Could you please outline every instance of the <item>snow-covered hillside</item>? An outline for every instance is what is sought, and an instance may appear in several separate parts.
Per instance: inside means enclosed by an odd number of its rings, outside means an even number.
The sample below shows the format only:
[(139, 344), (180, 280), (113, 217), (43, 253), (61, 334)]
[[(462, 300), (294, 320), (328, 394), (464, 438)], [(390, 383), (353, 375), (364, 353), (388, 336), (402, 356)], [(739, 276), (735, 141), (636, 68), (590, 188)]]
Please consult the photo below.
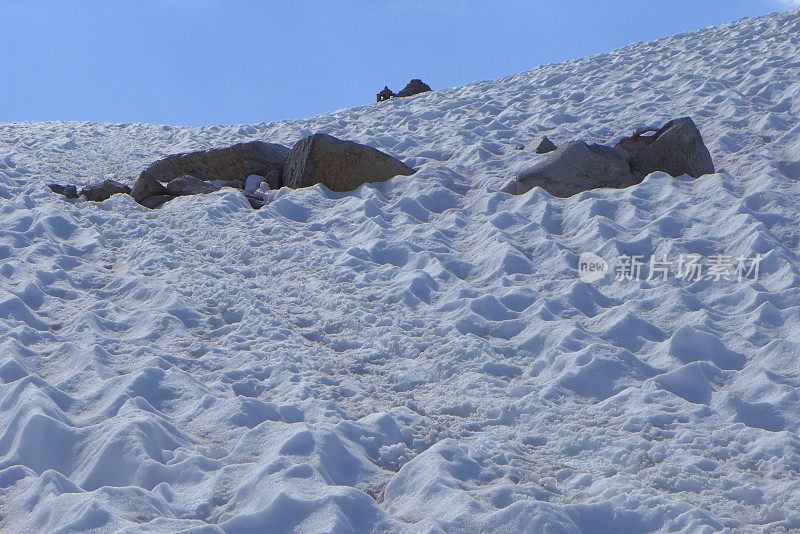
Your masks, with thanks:
[[(11, 532), (376, 532), (535, 532), (568, 533), (772, 531), (800, 528), (800, 10), (646, 43), (509, 77), (295, 121), (245, 126), (189, 128), (135, 124), (30, 123), (0, 125), (0, 530)], [(175, 200), (152, 212), (122, 194), (102, 203), (69, 202), (46, 189), (49, 181), (80, 184), (111, 177), (130, 183), (145, 166), (162, 155), (256, 139), (287, 144), (318, 131), (365, 143), (398, 156), (420, 172), (345, 194), (313, 188), (281, 191), (278, 199), (257, 212), (234, 190)], [(655, 173), (628, 190), (595, 190), (562, 200), (537, 189), (517, 197), (498, 190), (539, 156), (517, 149), (541, 132), (558, 144), (573, 139), (609, 143), (634, 130), (685, 115), (695, 118), (720, 172), (694, 180)], [(613, 272), (594, 284), (578, 280), (578, 255), (590, 250), (613, 264), (624, 255), (676, 259), (682, 254), (762, 257), (758, 279), (617, 280)]]

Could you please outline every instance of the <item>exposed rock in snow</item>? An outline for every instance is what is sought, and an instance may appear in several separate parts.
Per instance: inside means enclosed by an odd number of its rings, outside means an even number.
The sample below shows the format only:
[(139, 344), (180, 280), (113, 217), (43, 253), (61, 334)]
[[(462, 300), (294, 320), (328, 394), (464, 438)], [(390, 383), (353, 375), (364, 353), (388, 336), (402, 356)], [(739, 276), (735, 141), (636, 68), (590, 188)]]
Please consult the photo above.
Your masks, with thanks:
[(113, 180), (107, 179), (102, 182), (85, 186), (81, 190), (81, 196), (82, 196), (91, 201), (102, 201), (106, 200), (115, 194), (131, 194), (131, 189), (129, 186)]
[(47, 184), (50, 190), (57, 194), (62, 195), (70, 199), (77, 199), (79, 195), (76, 185), (64, 185), (52, 183), (53, 184)]
[(281, 145), (256, 141), (250, 141), (223, 148), (206, 150), (169, 156), (150, 165), (141, 173), (134, 186), (132, 194), (138, 202), (149, 196), (163, 194), (157, 183), (166, 182), (187, 175), (206, 181), (223, 180), (238, 188), (243, 188), (245, 179), (252, 174), (266, 176), (270, 171), (281, 169), (289, 152), (288, 148)]
[(219, 190), (223, 187), (208, 181), (201, 180), (193, 176), (187, 175), (174, 179), (169, 182), (166, 187), (168, 193), (175, 196), (206, 194)]
[[(143, 177), (140, 175), (133, 186), (131, 194), (135, 200), (141, 204), (146, 205), (144, 201), (150, 197), (157, 196), (163, 196), (168, 193), (166, 187), (159, 181), (151, 176)], [(173, 179), (178, 177), (174, 176)]]
[(621, 150), (597, 144), (588, 145), (582, 141), (574, 141), (563, 145), (548, 155), (545, 160), (522, 172), (517, 179), (518, 193), (523, 193), (537, 186), (541, 187), (553, 195), (559, 197), (568, 197), (584, 191), (603, 187), (618, 188), (628, 187), (641, 181), (641, 178), (631, 173), (627, 158), (627, 153)]
[(685, 117), (670, 121), (652, 135), (637, 134), (624, 138), (617, 143), (616, 147), (623, 149), (629, 153), (629, 163), (633, 172), (645, 175), (658, 171), (666, 172), (673, 176), (688, 175), (695, 178), (714, 173), (713, 161), (692, 118)]
[(422, 93), (431, 91), (431, 88), (420, 79), (412, 79), (402, 90), (395, 95), (397, 97), (407, 97)]
[(551, 152), (557, 149), (556, 145), (545, 135), (541, 135), (536, 138), (530, 142), (525, 146), (525, 149), (531, 152), (538, 154), (543, 154)]
[(363, 184), (385, 181), (397, 175), (411, 175), (415, 171), (395, 158), (372, 147), (349, 141), (344, 141), (325, 134), (317, 134), (298, 141), (293, 147), (287, 159), (283, 174), (284, 185), (293, 188), (306, 187), (320, 182), (333, 191), (342, 192), (354, 190)]
[(389, 86), (385, 86), (376, 96), (376, 102), (381, 102), (392, 98), (398, 96), (387, 87)]
[(266, 174), (264, 182), (269, 188), (274, 190), (283, 187), (282, 172), (278, 170), (273, 170)]

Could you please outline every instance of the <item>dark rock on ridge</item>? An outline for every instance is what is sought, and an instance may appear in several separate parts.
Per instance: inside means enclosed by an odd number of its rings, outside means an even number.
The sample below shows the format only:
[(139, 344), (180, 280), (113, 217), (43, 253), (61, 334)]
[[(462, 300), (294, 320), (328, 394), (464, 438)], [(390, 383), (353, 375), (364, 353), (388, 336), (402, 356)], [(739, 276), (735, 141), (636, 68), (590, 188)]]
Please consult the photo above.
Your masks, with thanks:
[(412, 79), (406, 86), (405, 88), (396, 94), (396, 97), (407, 97), (426, 92), (431, 91), (431, 88), (420, 79)]
[(377, 102), (381, 102), (392, 98), (398, 96), (387, 87), (389, 86), (385, 86), (383, 90), (376, 94)]

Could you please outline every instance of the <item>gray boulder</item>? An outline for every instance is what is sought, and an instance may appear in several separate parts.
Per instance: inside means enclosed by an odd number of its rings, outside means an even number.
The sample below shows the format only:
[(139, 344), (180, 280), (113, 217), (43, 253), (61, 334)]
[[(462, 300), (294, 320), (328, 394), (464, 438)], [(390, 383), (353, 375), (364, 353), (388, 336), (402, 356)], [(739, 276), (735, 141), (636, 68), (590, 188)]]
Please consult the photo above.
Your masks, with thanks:
[(81, 189), (81, 195), (87, 199), (87, 200), (99, 202), (106, 200), (115, 194), (130, 194), (132, 189), (128, 186), (119, 182), (110, 179), (99, 183), (86, 186)]
[(686, 174), (694, 178), (715, 172), (713, 161), (697, 127), (691, 118), (685, 117), (670, 121), (652, 135), (637, 134), (623, 139), (615, 146), (629, 152), (628, 161), (632, 171), (644, 175), (659, 171), (666, 172), (673, 176), (680, 176)]
[(187, 175), (170, 181), (165, 188), (170, 195), (179, 196), (203, 194), (211, 193), (219, 190), (223, 187), (210, 182), (200, 180), (190, 175)]
[(132, 195), (139, 203), (149, 196), (163, 195), (168, 192), (159, 182), (168, 183), (175, 179), (188, 175), (204, 181), (222, 180), (230, 183), (231, 187), (243, 188), (245, 179), (252, 174), (266, 176), (270, 171), (282, 169), (290, 149), (284, 146), (257, 141), (235, 144), (229, 147), (168, 156), (152, 164), (140, 174), (133, 188)]
[(411, 96), (425, 92), (431, 91), (430, 87), (419, 79), (412, 79), (406, 87), (395, 95), (397, 97), (406, 97)]
[(551, 152), (556, 150), (557, 148), (549, 139), (546, 135), (542, 135), (535, 138), (525, 146), (525, 150), (538, 154), (542, 154)]
[(582, 141), (575, 141), (563, 145), (529, 169), (519, 174), (516, 181), (517, 193), (524, 193), (537, 186), (541, 187), (553, 196), (568, 197), (584, 191), (602, 187), (623, 188), (639, 183), (642, 178), (630, 172), (626, 151), (602, 145), (588, 145)]
[(393, 157), (368, 146), (349, 141), (344, 141), (325, 134), (316, 134), (297, 142), (292, 149), (286, 161), (283, 173), (283, 185), (293, 188), (305, 187), (320, 183), (333, 191), (342, 192), (353, 190), (365, 183), (381, 182), (398, 175), (412, 175), (415, 171)]

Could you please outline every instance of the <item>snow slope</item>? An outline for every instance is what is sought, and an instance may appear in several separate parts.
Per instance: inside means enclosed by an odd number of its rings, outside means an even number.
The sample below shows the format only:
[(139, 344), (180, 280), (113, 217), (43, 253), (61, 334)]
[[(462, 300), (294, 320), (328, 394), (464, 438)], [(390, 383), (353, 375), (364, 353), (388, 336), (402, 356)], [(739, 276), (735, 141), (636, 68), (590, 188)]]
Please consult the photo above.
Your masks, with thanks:
[[(31, 123), (0, 124), (0, 528), (9, 532), (401, 532), (718, 532), (777, 532), (800, 529), (800, 10), (646, 43), (505, 78), (295, 121), (244, 126), (189, 128), (135, 124)], [(100, 204), (66, 201), (44, 187), (50, 181), (79, 184), (111, 176), (131, 181), (146, 164), (165, 154), (256, 139), (289, 144), (316, 131), (363, 142), (399, 156), (419, 173), (338, 195), (319, 187), (282, 192), (272, 204), (256, 212), (233, 190), (178, 200), (151, 212), (121, 194)], [(608, 143), (635, 129), (689, 114), (696, 120), (720, 172), (694, 180), (655, 173), (628, 190), (593, 190), (568, 199), (553, 198), (540, 189), (513, 198), (498, 189), (538, 156), (516, 149), (541, 132), (558, 144), (575, 138)], [(618, 281), (611, 275), (591, 285), (577, 278), (578, 255), (590, 250), (612, 262), (618, 255), (764, 255), (758, 280)]]

